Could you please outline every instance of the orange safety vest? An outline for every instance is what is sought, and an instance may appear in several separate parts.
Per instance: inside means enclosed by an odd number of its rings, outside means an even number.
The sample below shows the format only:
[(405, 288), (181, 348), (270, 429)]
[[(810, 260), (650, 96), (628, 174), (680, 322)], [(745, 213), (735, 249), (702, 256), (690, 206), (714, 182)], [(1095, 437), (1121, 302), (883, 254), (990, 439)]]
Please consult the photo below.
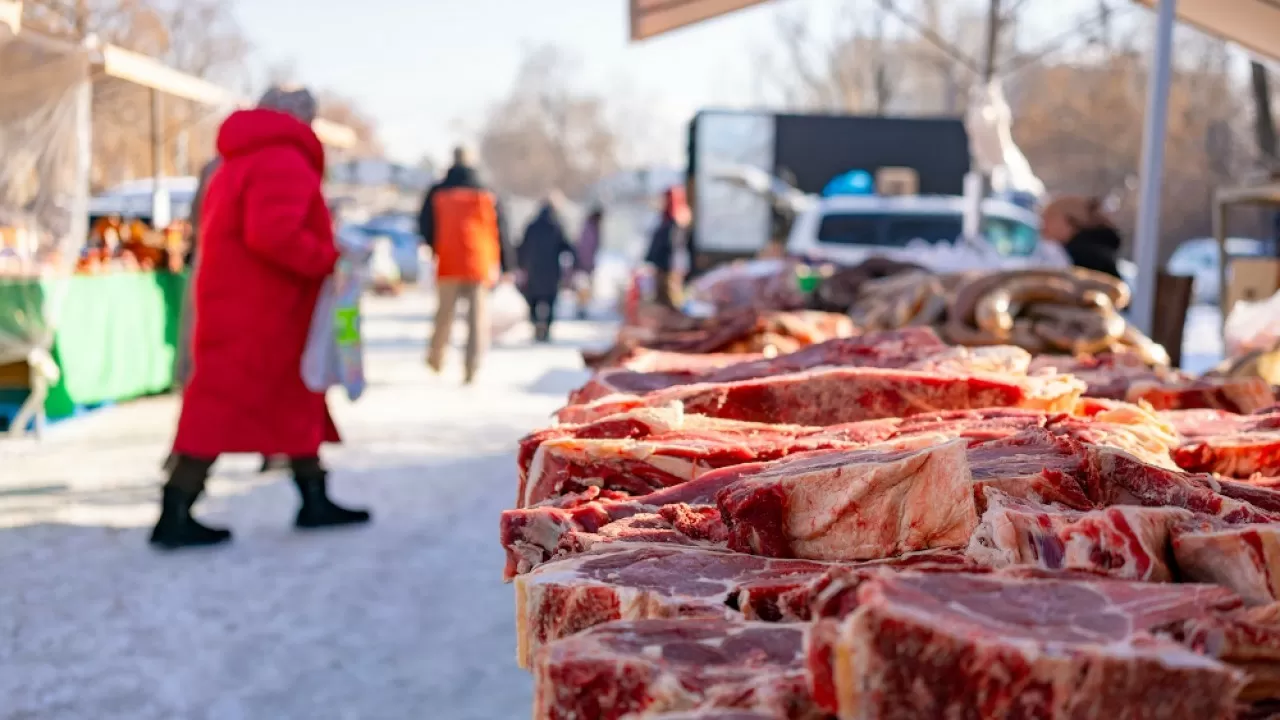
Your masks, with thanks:
[(437, 278), (467, 282), (490, 283), (496, 279), (501, 259), (496, 200), (488, 191), (469, 187), (437, 188), (432, 198), (434, 241)]

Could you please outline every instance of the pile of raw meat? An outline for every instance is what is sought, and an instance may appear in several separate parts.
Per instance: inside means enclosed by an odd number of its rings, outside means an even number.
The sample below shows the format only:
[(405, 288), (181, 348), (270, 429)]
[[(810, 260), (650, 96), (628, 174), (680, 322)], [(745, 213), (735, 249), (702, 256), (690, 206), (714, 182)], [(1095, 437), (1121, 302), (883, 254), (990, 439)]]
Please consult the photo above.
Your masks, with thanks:
[(643, 353), (624, 366), (601, 371), (557, 414), (557, 425), (530, 434), (520, 443), (517, 503), (500, 518), (506, 578), (515, 582), (519, 663), (535, 675), (535, 719), (707, 718), (886, 719), (991, 718), (1217, 720), (1280, 717), (1280, 417), (1271, 388), (1252, 379), (1170, 383), (1134, 379), (1119, 400), (1103, 366), (1057, 367), (1014, 347), (956, 348), (923, 328), (831, 340), (776, 359)]

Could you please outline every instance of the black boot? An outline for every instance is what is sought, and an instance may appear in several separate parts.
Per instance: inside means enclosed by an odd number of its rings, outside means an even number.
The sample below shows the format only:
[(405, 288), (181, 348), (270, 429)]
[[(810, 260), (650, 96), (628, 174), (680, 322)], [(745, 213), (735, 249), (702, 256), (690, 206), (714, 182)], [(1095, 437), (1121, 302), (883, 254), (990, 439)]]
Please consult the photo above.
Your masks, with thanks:
[(232, 533), (225, 529), (212, 528), (203, 525), (191, 517), (191, 509), (199, 495), (167, 484), (163, 490), (162, 512), (150, 538), (151, 544), (164, 549), (173, 549), (216, 545), (229, 541)]
[(369, 511), (347, 509), (333, 503), (327, 495), (327, 473), (322, 470), (299, 473), (295, 471), (295, 481), (302, 499), (302, 504), (298, 512), (295, 524), (298, 529), (314, 529), (367, 523), (370, 519)]

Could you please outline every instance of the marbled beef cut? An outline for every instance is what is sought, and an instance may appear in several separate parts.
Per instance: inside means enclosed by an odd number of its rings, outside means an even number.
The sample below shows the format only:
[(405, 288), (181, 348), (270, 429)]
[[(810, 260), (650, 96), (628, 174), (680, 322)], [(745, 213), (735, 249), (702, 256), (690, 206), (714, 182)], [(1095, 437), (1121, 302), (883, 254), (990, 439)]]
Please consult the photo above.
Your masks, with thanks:
[(985, 489), (986, 509), (970, 540), (967, 553), (978, 564), (995, 568), (1030, 565), (1049, 570), (1070, 569), (1093, 570), (1123, 579), (1165, 582), (1173, 581), (1173, 572), (1169, 564), (1171, 530), (1175, 525), (1192, 517), (1189, 511), (1172, 507), (1117, 506), (1085, 512), (1008, 496), (993, 486)]
[(815, 706), (806, 689), (803, 656), (803, 627), (722, 620), (650, 620), (609, 623), (549, 645), (539, 653), (533, 668), (535, 683), (534, 720), (621, 720), (625, 718), (700, 718), (708, 720), (740, 720), (763, 717), (785, 720), (821, 720), (826, 715)]
[(836, 625), (822, 623), (817, 644), (834, 645), (829, 653), (809, 653), (812, 675), (830, 674), (831, 689), (840, 718), (1007, 718), (1151, 720), (1230, 720), (1245, 676), (1227, 665), (1150, 634), (1150, 630), (1216, 610), (1229, 610), (1241, 602), (1231, 591), (1211, 586), (1140, 583), (1112, 580), (1018, 579), (1000, 576), (953, 573), (887, 573), (860, 586), (856, 611)]
[(1234, 590), (1250, 603), (1262, 605), (1280, 601), (1280, 523), (1235, 525), (1210, 518), (1200, 517), (1180, 524), (1173, 531), (1173, 551), (1178, 566), (1185, 578), (1193, 581), (1215, 583)]
[(569, 394), (570, 404), (584, 404), (618, 392), (640, 395), (670, 387), (703, 382), (729, 382), (797, 372), (824, 366), (904, 367), (929, 355), (952, 350), (929, 328), (912, 328), (904, 330), (871, 333), (849, 338), (841, 338), (809, 346), (794, 352), (767, 358), (751, 358), (738, 363), (709, 367), (699, 370), (664, 370), (647, 371), (631, 368), (605, 370), (596, 374), (582, 387)]
[(1084, 387), (1078, 380), (1064, 375), (1016, 376), (973, 374), (962, 375), (908, 370), (872, 368), (830, 368), (735, 382), (705, 383), (675, 387), (641, 396), (613, 395), (587, 404), (567, 406), (556, 415), (559, 422), (584, 423), (640, 407), (658, 407), (680, 402), (686, 412), (736, 420), (814, 425), (831, 425), (872, 419), (903, 417), (921, 413), (994, 407), (1012, 407), (1064, 412), (1072, 410)]
[(698, 548), (638, 543), (612, 546), (602, 550), (544, 564), (516, 580), (517, 659), (522, 667), (529, 667), (538, 649), (548, 643), (610, 621), (668, 618), (753, 618), (776, 612), (777, 595), (797, 589), (830, 569), (830, 564), (796, 560), (779, 560)]
[(978, 520), (964, 440), (957, 440), (918, 450), (883, 449), (878, 446), (862, 450), (814, 453), (774, 463), (737, 481), (718, 494), (717, 502), (729, 528), (729, 548), (764, 556), (853, 561), (883, 558), (931, 548), (964, 546)]
[(1200, 476), (1153, 466), (1119, 449), (1090, 445), (1090, 453), (1101, 477), (1106, 494), (1100, 498), (1100, 505), (1133, 504), (1149, 506), (1171, 506), (1214, 517), (1230, 523), (1257, 523), (1280, 522), (1280, 514), (1266, 510), (1246, 500), (1235, 499), (1222, 490), (1224, 486), (1209, 476)]

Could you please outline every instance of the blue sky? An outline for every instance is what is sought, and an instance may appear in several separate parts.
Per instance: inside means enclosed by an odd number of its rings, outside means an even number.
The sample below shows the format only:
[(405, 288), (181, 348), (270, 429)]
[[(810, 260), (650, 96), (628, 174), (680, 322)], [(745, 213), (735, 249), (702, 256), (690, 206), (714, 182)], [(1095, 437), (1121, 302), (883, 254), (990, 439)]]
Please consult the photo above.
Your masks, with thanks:
[[(460, 124), (470, 123), (509, 88), (525, 48), (547, 42), (566, 48), (582, 61), (583, 83), (603, 92), (628, 93), (661, 103), (654, 111), (673, 123), (705, 104), (739, 104), (751, 100), (750, 54), (758, 42), (765, 42), (774, 27), (774, 8), (754, 9), (643, 44), (627, 44), (626, 0), (360, 0), (311, 0), (300, 15), (297, 0), (237, 0), (237, 14), (258, 50), (254, 60), (259, 67), (290, 61), (303, 81), (354, 97), (379, 120), (382, 136), (392, 155), (413, 160), (427, 152), (442, 154), (457, 138)], [(781, 0), (775, 6), (822, 5), (830, 0)]]
[[(526, 47), (549, 43), (565, 48), (582, 61), (582, 82), (610, 98), (643, 104), (643, 111), (659, 123), (671, 153), (678, 152), (680, 126), (698, 107), (751, 104), (758, 96), (752, 73), (754, 56), (775, 36), (776, 12), (812, 11), (815, 17), (831, 17), (840, 3), (858, 3), (866, 0), (779, 0), (637, 45), (627, 43), (626, 0), (309, 0), (236, 0), (237, 14), (257, 49), (254, 61), (258, 68), (289, 62), (303, 81), (351, 96), (378, 119), (383, 139), (393, 157), (413, 162), (427, 152), (440, 157), (509, 86)], [(1061, 0), (1034, 3), (1037, 23), (1052, 29)]]

